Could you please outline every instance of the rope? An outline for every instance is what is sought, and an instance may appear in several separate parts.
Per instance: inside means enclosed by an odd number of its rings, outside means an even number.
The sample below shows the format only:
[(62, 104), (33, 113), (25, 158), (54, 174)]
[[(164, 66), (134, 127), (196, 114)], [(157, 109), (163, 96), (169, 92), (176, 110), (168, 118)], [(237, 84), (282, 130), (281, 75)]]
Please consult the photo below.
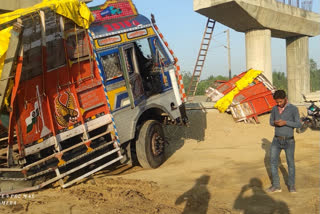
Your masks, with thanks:
[[(80, 50), (78, 37), (78, 33), (77, 28), (75, 23), (74, 28), (75, 26), (74, 31), (76, 39), (76, 47), (75, 47), (77, 51), (77, 55), (78, 71), (78, 76), (80, 77), (80, 81), (82, 79), (80, 69), (81, 71), (80, 62)], [(76, 81), (77, 83), (77, 80)]]

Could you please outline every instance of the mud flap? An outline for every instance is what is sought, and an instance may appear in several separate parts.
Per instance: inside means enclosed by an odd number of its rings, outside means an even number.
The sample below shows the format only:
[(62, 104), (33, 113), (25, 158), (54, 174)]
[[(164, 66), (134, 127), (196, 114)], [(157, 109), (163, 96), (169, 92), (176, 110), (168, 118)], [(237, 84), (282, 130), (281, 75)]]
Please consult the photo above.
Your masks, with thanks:
[(185, 103), (182, 103), (179, 107), (180, 112), (182, 121), (184, 125), (187, 125), (188, 123), (188, 118), (186, 112)]

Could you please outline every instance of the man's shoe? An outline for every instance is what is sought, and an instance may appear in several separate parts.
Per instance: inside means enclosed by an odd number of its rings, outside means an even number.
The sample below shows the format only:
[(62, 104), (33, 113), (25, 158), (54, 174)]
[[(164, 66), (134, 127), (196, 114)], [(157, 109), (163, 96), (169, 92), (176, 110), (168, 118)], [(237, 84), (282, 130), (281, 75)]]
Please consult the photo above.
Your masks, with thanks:
[(265, 191), (269, 193), (282, 192), (281, 188), (280, 187), (276, 187), (272, 186), (270, 187)]
[(289, 186), (289, 192), (292, 193), (297, 193), (296, 188), (293, 186)]

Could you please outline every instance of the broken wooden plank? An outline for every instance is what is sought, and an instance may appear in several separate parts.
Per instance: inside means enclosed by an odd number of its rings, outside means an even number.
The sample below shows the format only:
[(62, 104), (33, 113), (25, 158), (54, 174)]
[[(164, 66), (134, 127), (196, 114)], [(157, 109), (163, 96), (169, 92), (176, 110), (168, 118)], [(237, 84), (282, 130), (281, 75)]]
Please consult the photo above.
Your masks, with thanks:
[(13, 29), (11, 31), (11, 37), (9, 43), (8, 50), (7, 50), (3, 68), (0, 81), (0, 107), (2, 107), (10, 79), (13, 78), (14, 74), (15, 62), (17, 60), (17, 56), (20, 50), (21, 36), (23, 32), (23, 26), (20, 20), (13, 25)]

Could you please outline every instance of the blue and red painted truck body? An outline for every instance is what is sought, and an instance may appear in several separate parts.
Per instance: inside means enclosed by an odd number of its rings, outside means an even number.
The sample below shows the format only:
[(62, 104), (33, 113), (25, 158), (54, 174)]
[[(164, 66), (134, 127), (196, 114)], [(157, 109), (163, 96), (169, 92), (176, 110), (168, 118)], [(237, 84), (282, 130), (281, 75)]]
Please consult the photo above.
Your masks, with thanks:
[[(162, 126), (166, 124), (182, 124), (187, 122), (184, 104), (183, 84), (179, 84), (175, 62), (167, 52), (164, 43), (158, 35), (152, 23), (145, 17), (139, 14), (131, 0), (127, 1), (107, 1), (102, 5), (90, 9), (95, 19), (88, 29), (81, 27), (72, 20), (56, 13), (52, 8), (37, 8), (21, 17), (23, 28), (21, 36), (16, 38), (20, 43), (19, 50), (20, 54), (14, 72), (16, 76), (13, 84), (8, 106), (3, 105), (2, 117), (2, 124), (8, 124), (7, 129), (8, 136), (1, 144), (0, 153), (1, 161), (0, 176), (2, 193), (11, 193), (36, 190), (58, 180), (62, 187), (67, 187), (87, 176), (96, 172), (118, 161), (129, 162), (134, 154), (141, 166), (148, 168), (156, 168), (164, 162), (165, 138)], [(23, 188), (18, 188), (13, 182), (24, 183)], [(61, 178), (70, 177), (67, 181)]]

